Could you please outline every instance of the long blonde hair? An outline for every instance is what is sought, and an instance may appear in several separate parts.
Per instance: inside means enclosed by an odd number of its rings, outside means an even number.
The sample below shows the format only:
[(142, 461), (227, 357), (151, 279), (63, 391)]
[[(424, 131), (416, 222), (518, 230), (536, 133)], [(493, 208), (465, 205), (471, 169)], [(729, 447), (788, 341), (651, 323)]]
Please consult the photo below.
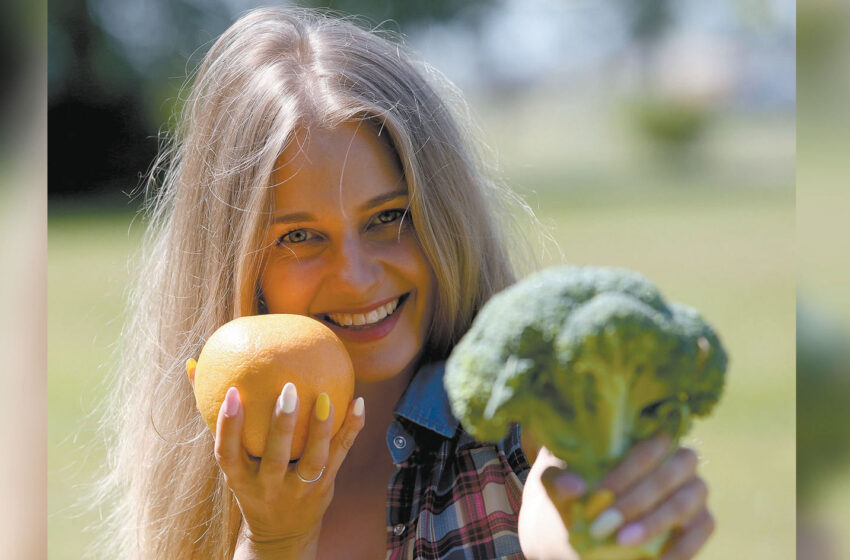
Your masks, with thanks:
[(96, 501), (109, 511), (94, 555), (106, 558), (231, 558), (242, 518), (212, 454), (213, 437), (198, 414), (184, 367), (186, 358), (198, 355), (205, 339), (220, 325), (236, 317), (257, 313), (257, 284), (263, 244), (273, 203), (270, 179), (275, 160), (299, 126), (335, 126), (350, 120), (367, 120), (386, 132), (400, 160), (410, 195), (410, 212), (418, 238), (438, 282), (438, 297), (428, 346), (430, 357), (443, 357), (468, 327), (477, 310), (493, 294), (515, 279), (507, 246), (510, 193), (490, 177), (461, 118), (464, 108), (449, 85), (431, 70), (411, 60), (396, 42), (348, 21), (309, 10), (256, 9), (243, 16), (219, 38), (202, 61), (171, 142), (162, 150), (149, 179), (148, 227), (129, 320), (124, 330), (121, 360), (102, 427), (108, 434), (108, 462)]

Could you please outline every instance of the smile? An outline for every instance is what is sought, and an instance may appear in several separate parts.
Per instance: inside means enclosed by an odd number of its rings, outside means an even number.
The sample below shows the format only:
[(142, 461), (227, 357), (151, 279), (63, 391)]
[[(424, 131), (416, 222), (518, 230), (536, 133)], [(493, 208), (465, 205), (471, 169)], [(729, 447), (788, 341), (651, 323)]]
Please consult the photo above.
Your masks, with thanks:
[(386, 319), (388, 317), (393, 315), (401, 304), (405, 301), (409, 294), (403, 295), (364, 313), (330, 313), (324, 315), (325, 320), (340, 327), (355, 328), (357, 327), (370, 328)]

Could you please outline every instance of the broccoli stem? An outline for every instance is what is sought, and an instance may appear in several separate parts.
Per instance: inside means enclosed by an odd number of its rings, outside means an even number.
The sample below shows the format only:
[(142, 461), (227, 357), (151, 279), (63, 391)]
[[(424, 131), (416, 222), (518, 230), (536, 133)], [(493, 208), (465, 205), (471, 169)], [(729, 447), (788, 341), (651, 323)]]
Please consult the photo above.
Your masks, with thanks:
[(611, 413), (611, 420), (607, 453), (608, 458), (618, 458), (625, 452), (629, 442), (628, 436), (631, 432), (630, 420), (631, 412), (628, 405), (630, 385), (627, 381), (627, 372), (622, 372), (621, 374), (612, 376), (612, 386), (609, 393), (613, 396), (613, 403)]

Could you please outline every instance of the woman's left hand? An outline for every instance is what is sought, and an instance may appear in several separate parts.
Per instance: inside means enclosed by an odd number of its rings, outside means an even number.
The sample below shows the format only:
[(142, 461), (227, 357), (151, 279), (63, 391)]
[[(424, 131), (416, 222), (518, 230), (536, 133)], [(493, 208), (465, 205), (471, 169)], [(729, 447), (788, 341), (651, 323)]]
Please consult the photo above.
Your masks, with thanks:
[[(636, 545), (666, 531), (674, 532), (660, 560), (690, 560), (702, 548), (714, 529), (714, 519), (707, 507), (708, 488), (704, 480), (697, 475), (698, 457), (692, 449), (680, 448), (668, 456), (670, 440), (666, 433), (639, 443), (627, 454), (625, 459), (601, 481), (595, 493), (602, 493), (596, 501), (611, 501), (595, 518), (590, 530), (600, 539), (615, 534), (619, 544)], [(552, 526), (552, 517), (559, 516), (561, 534), (565, 536), (569, 526), (570, 504), (585, 493), (585, 485), (579, 476), (566, 469), (563, 463), (542, 447), (529, 475), (523, 497), (523, 510), (530, 508), (534, 512), (520, 511), (520, 538), (527, 555), (540, 558), (576, 558), (575, 554), (568, 548), (552, 555), (552, 548), (535, 547), (541, 554), (526, 549), (526, 544), (535, 540), (528, 532), (536, 530), (531, 527)], [(603, 498), (607, 492), (608, 500)]]

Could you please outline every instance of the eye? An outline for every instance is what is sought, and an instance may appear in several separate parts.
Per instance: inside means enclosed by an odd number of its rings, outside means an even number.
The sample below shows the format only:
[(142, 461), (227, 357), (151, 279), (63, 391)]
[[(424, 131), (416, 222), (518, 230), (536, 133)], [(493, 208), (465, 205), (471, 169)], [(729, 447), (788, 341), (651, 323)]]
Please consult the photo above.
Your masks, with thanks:
[(277, 244), (280, 245), (284, 243), (293, 244), (303, 243), (314, 239), (316, 236), (307, 230), (303, 229), (296, 229), (285, 234), (278, 238)]
[(375, 220), (378, 224), (387, 224), (392, 223), (402, 218), (405, 214), (405, 210), (399, 209), (388, 209), (380, 212), (376, 215)]

